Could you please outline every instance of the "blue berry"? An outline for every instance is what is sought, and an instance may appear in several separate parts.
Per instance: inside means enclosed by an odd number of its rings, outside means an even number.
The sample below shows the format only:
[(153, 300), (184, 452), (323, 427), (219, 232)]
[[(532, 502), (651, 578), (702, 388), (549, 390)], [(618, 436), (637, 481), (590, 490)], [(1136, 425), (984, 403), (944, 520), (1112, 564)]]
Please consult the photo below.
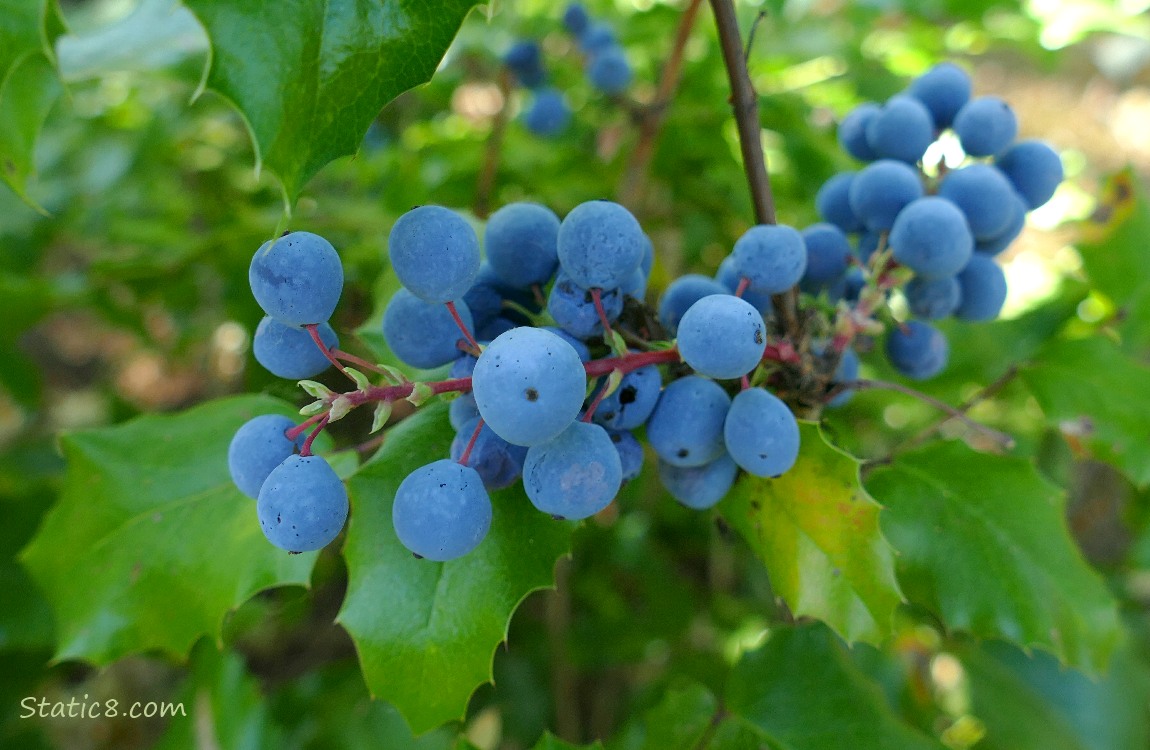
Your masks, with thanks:
[[(579, 339), (589, 339), (603, 334), (604, 330), (594, 303), (592, 292), (578, 284), (564, 271), (560, 271), (548, 297), (548, 312), (561, 328)], [(612, 322), (618, 318), (622, 312), (624, 305), (623, 295), (620, 289), (605, 289), (600, 292), (601, 301), (608, 321)]]
[(545, 326), (540, 329), (550, 332), (558, 336), (571, 345), (578, 355), (580, 360), (585, 363), (591, 360), (591, 354), (589, 349), (585, 343), (571, 334), (558, 327)]
[(530, 446), (548, 441), (560, 433), (577, 417), (586, 393), (586, 374), (577, 353), (565, 340), (547, 331), (522, 326), (502, 334), (486, 347), (475, 366), (473, 374), (473, 391), (480, 414), (495, 433), (512, 444)]
[(958, 276), (957, 282), (961, 288), (961, 302), (954, 313), (957, 318), (969, 321), (987, 321), (995, 319), (1000, 313), (1007, 296), (1007, 282), (1003, 271), (992, 257), (976, 253)]
[(914, 201), (901, 210), (893, 223), (889, 238), (894, 260), (926, 278), (942, 278), (954, 275), (966, 265), (972, 255), (974, 243), (963, 212), (949, 200), (934, 196), (927, 196)]
[(993, 256), (1004, 252), (1022, 232), (1026, 226), (1027, 205), (1022, 197), (1016, 194), (1010, 200), (1012, 209), (1010, 221), (1002, 231), (992, 237), (976, 240), (974, 249), (976, 253), (981, 253)]
[(388, 251), (392, 267), (402, 285), (418, 298), (431, 303), (443, 303), (463, 297), (471, 287), (479, 271), (480, 263), (480, 252), (478, 239), (470, 224), (455, 212), (441, 206), (426, 205), (414, 208), (401, 216), (392, 227), (388, 242)]
[(562, 93), (554, 88), (547, 87), (537, 89), (530, 105), (523, 115), (523, 121), (526, 128), (534, 134), (544, 137), (551, 137), (559, 135), (567, 129), (571, 119), (571, 112)]
[(958, 136), (963, 149), (968, 155), (977, 157), (994, 156), (1007, 149), (1017, 134), (1018, 126), (1016, 117), (1010, 106), (1000, 98), (992, 96), (974, 98), (966, 103), (954, 117), (953, 128)]
[(228, 463), (230, 475), (237, 488), (246, 495), (254, 499), (258, 497), (261, 488), (269, 474), (302, 446), (306, 436), (301, 434), (294, 442), (285, 436), (286, 431), (296, 426), (295, 422), (287, 417), (279, 415), (260, 415), (248, 421), (237, 430), (228, 447)]
[[(729, 255), (721, 262), (714, 279), (722, 284), (726, 292), (735, 293), (740, 285), (741, 278), (737, 272), (734, 258)], [(749, 303), (764, 316), (770, 316), (773, 312), (773, 306), (771, 294), (746, 288), (740, 298)]]
[(815, 289), (819, 288), (843, 276), (850, 264), (852, 251), (849, 240), (840, 228), (830, 223), (818, 223), (801, 231), (807, 252), (807, 264), (802, 280), (803, 284)]
[(704, 297), (690, 307), (681, 319), (678, 329), (678, 346), (683, 360), (695, 371), (716, 379), (732, 379), (741, 377), (752, 371), (760, 363), (766, 344), (765, 326), (761, 313), (746, 301), (732, 295), (723, 294)]
[(285, 325), (294, 326), (326, 322), (332, 315), (342, 292), (344, 278), (342, 265), (338, 255), (330, 243), (320, 236), (307, 232), (291, 232), (272, 242), (265, 242), (254, 254), (249, 269), (249, 283), (256, 301), (266, 313)]
[(724, 440), (727, 451), (740, 467), (756, 476), (773, 477), (783, 474), (793, 466), (798, 457), (800, 438), (797, 421), (788, 406), (774, 395), (761, 388), (748, 388), (737, 394), (732, 401), (724, 423)]
[(949, 347), (946, 338), (940, 331), (928, 324), (916, 320), (912, 320), (900, 327), (895, 327), (889, 332), (886, 344), (886, 354), (893, 367), (903, 375), (909, 378), (921, 380), (932, 378), (944, 369), (948, 361)]
[(658, 475), (663, 485), (678, 502), (689, 508), (703, 510), (712, 507), (725, 497), (733, 485), (739, 468), (729, 454), (723, 452), (719, 457), (708, 463), (694, 467), (681, 467), (670, 464), (660, 459), (658, 463)]
[(264, 534), (273, 545), (292, 552), (301, 552), (321, 549), (334, 540), (344, 526), (349, 510), (349, 502), (345, 486), (325, 459), (319, 456), (306, 456), (292, 455), (287, 458), (268, 475), (259, 492), (257, 502), (257, 515)]
[(866, 138), (872, 152), (880, 158), (894, 159), (912, 164), (917, 163), (934, 140), (934, 124), (929, 110), (921, 102), (909, 96), (900, 95), (890, 98), (879, 111), (869, 118), (866, 129)]
[(962, 210), (975, 240), (990, 240), (1000, 235), (1009, 228), (1016, 214), (1017, 198), (1009, 181), (1002, 172), (995, 167), (987, 164), (973, 164), (948, 172), (939, 185), (938, 195), (951, 201)]
[(620, 288), (620, 290), (624, 297), (629, 297), (641, 301), (645, 299), (647, 288), (647, 276), (643, 273), (641, 269), (636, 269), (627, 280)]
[(848, 113), (840, 123), (838, 130), (838, 140), (843, 149), (849, 154), (862, 161), (872, 161), (879, 158), (871, 146), (867, 137), (867, 130), (871, 121), (881, 110), (880, 106), (873, 102), (866, 102), (857, 106)]
[(636, 369), (624, 375), (617, 389), (600, 402), (593, 417), (594, 421), (612, 430), (627, 430), (637, 428), (647, 421), (659, 399), (662, 382), (661, 374), (656, 366), (651, 365)]
[(607, 23), (593, 23), (588, 26), (578, 39), (579, 46), (587, 55), (592, 55), (616, 45), (616, 37), (612, 28)]
[(904, 289), (909, 309), (913, 315), (921, 319), (932, 320), (945, 318), (954, 313), (961, 300), (961, 288), (955, 276), (932, 279), (917, 277), (909, 282)]
[(855, 251), (856, 256), (863, 266), (870, 266), (873, 255), (878, 251), (880, 244), (883, 244), (883, 237), (881, 232), (873, 231), (867, 231), (860, 234), (857, 239), (857, 245)]
[(459, 396), (451, 401), (449, 407), (449, 417), (450, 423), (455, 430), (461, 430), (466, 423), (473, 418), (479, 418), (479, 412), (471, 393), (466, 393)]
[(638, 477), (641, 472), (644, 459), (644, 452), (641, 444), (630, 431), (623, 430), (608, 430), (609, 437), (614, 445), (619, 456), (621, 465), (621, 482), (626, 482)]
[(503, 62), (515, 75), (520, 85), (530, 88), (537, 86), (545, 80), (546, 73), (542, 63), (542, 56), (540, 48), (536, 42), (529, 40), (524, 40), (513, 44), (503, 56)]
[(849, 196), (851, 186), (857, 174), (856, 172), (842, 172), (834, 175), (823, 184), (818, 191), (815, 198), (816, 209), (821, 217), (826, 221), (837, 226), (844, 232), (852, 233), (864, 230), (864, 225), (851, 207)]
[(600, 50), (592, 57), (587, 69), (587, 76), (592, 86), (607, 94), (617, 94), (625, 91), (632, 81), (633, 75), (632, 69), (622, 48), (613, 45)]
[(638, 222), (630, 212), (620, 204), (608, 201), (596, 200), (579, 204), (562, 221), (558, 235), (558, 257), (561, 266), (575, 283), (585, 288), (615, 289), (623, 285), (634, 270), (641, 267), (648, 241)]
[(484, 261), (474, 282), (462, 299), (470, 312), (476, 329), (483, 328), (501, 315), (504, 310), (503, 303), (507, 289), (487, 261)]
[(749, 280), (749, 289), (766, 294), (778, 294), (788, 290), (800, 281), (806, 269), (807, 253), (802, 235), (792, 227), (784, 225), (757, 225), (746, 231), (735, 243), (732, 253), (734, 270), (741, 277)]
[[(526, 448), (512, 445), (495, 434), (485, 423), (480, 431), (468, 459), (468, 466), (476, 470), (488, 490), (497, 490), (511, 485), (520, 477), (527, 450)], [(450, 456), (453, 461), (460, 461), (479, 423), (479, 418), (477, 414), (460, 426), (450, 448)]]
[(507, 284), (514, 287), (527, 288), (536, 284), (543, 285), (549, 281), (558, 267), (557, 242), (560, 220), (550, 209), (536, 203), (519, 202), (506, 205), (494, 212), (488, 220), (485, 231), (484, 244), (488, 262), (496, 275)]
[(936, 128), (944, 129), (949, 127), (958, 111), (969, 101), (972, 90), (971, 79), (965, 71), (952, 63), (944, 62), (934, 66), (911, 83), (908, 93), (923, 103), (930, 112)]
[(523, 484), (528, 497), (536, 508), (557, 518), (575, 520), (586, 518), (604, 509), (612, 502), (622, 483), (622, 467), (619, 454), (606, 430), (600, 425), (575, 421), (551, 440), (533, 446), (528, 450), (523, 469)]
[(481, 479), (475, 469), (461, 465), (449, 459), (442, 459), (415, 470), (402, 481), (396, 491), (392, 512), (393, 526), (401, 544), (420, 557), (434, 561), (446, 561), (458, 558), (473, 550), (486, 536), (492, 520), (492, 504)]
[[(326, 370), (331, 364), (306, 330), (285, 325), (269, 316), (265, 316), (258, 325), (253, 338), (252, 349), (256, 360), (267, 370), (278, 377), (294, 380), (310, 378)], [(320, 338), (329, 350), (338, 346), (338, 336), (326, 321), (317, 327)]]
[(687, 309), (700, 299), (709, 295), (729, 293), (731, 290), (715, 279), (699, 274), (687, 274), (674, 279), (666, 288), (658, 303), (658, 316), (661, 323), (672, 336), (676, 332), (680, 321)]
[(586, 32), (590, 24), (590, 18), (584, 6), (580, 3), (576, 2), (572, 2), (565, 8), (562, 19), (562, 22), (567, 31), (578, 38)]
[(724, 452), (723, 425), (730, 403), (730, 396), (714, 381), (695, 375), (677, 379), (666, 387), (648, 421), (647, 428), (647, 440), (661, 459), (675, 466), (699, 466), (714, 460)]
[(867, 229), (878, 232), (890, 230), (898, 213), (908, 204), (922, 197), (924, 192), (919, 173), (915, 169), (903, 162), (888, 159), (873, 162), (857, 174), (848, 190), (851, 209)]
[[(385, 310), (382, 325), (382, 333), (392, 352), (403, 362), (414, 367), (427, 369), (441, 366), (453, 361), (459, 354), (458, 342), (463, 338), (463, 334), (452, 317), (446, 305), (424, 301), (405, 289), (399, 289), (392, 297)], [(470, 330), (474, 327), (469, 310), (461, 301), (456, 301), (456, 309), (464, 323)]]
[(1014, 144), (1001, 154), (996, 161), (996, 165), (1006, 176), (1030, 209), (1035, 209), (1046, 203), (1053, 195), (1064, 176), (1063, 168), (1060, 156), (1051, 146), (1041, 141), (1033, 140), (1025, 140)]
[(654, 249), (653, 244), (649, 236), (644, 235), (645, 244), (644, 245), (644, 253), (640, 268), (644, 276), (649, 278), (654, 262)]
[[(860, 360), (854, 349), (849, 348), (844, 351), (836, 368), (833, 378), (834, 384), (849, 382), (857, 380), (859, 376)], [(834, 408), (845, 405), (854, 395), (853, 389), (845, 389), (827, 402), (827, 406)]]

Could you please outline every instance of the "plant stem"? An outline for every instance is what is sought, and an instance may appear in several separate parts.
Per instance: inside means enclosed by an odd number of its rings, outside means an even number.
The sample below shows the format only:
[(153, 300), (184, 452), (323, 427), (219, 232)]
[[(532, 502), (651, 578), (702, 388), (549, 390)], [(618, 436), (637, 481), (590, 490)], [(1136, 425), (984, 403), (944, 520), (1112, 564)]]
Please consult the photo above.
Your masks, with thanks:
[(301, 447), (299, 456), (303, 457), (312, 456), (311, 448), (313, 443), (316, 438), (323, 430), (329, 421), (330, 413), (322, 413), (320, 418), (306, 439)]
[(302, 423), (285, 431), (285, 437), (290, 441), (294, 442), (299, 436), (305, 432), (312, 426), (322, 420), (327, 414), (327, 412), (320, 412), (310, 417)]
[(468, 466), (469, 459), (472, 451), (484, 426), (484, 420), (480, 418), (458, 462), (464, 466)]
[[(961, 415), (966, 415), (975, 406), (993, 397), (1009, 384), (1019, 372), (1017, 365), (1012, 365), (1003, 375), (958, 406), (955, 411)], [(953, 414), (947, 413), (933, 424), (929, 425), (897, 447), (894, 452), (899, 453), (912, 448), (922, 443), (932, 434), (953, 419), (958, 418)]]
[(495, 113), (486, 146), (483, 166), (478, 179), (474, 209), (475, 216), (483, 220), (489, 215), (491, 198), (501, 158), (502, 145), (510, 110), (510, 99), (512, 88), (512, 77), (510, 72), (505, 66), (501, 66), (498, 78), (498, 88), (502, 103), (500, 109)]
[(899, 383), (877, 380), (860, 379), (840, 383), (828, 396), (828, 400), (844, 390), (865, 390), (870, 389), (894, 391), (913, 397), (947, 414), (949, 419), (957, 419), (971, 429), (989, 438), (1001, 448), (1007, 450), (1014, 448), (1015, 442), (1012, 436), (971, 419), (962, 411), (932, 396)]
[(458, 311), (454, 301), (448, 301), (446, 305), (454, 321), (462, 333), (469, 346), (473, 348), (476, 352), (480, 352), (481, 348), (463, 321)]
[(618, 193), (620, 203), (632, 206), (641, 198), (645, 190), (649, 164), (654, 154), (654, 148), (660, 129), (672, 102), (680, 80), (686, 45), (703, 0), (692, 0), (680, 18), (671, 52), (662, 70), (656, 94), (640, 121), (638, 139), (631, 153)]
[(341, 372), (351, 378), (351, 376), (347, 373), (344, 365), (335, 357), (333, 353), (322, 340), (318, 332), (318, 324), (307, 324), (304, 327), (315, 344), (329, 361)]
[(610, 336), (612, 330), (611, 325), (602, 302), (602, 289), (595, 287), (590, 290), (595, 308), (601, 325), (603, 326), (605, 336)]
[[(777, 224), (777, 216), (761, 139), (761, 128), (758, 105), (758, 95), (751, 82), (733, 0), (710, 0), (715, 19), (721, 49), (731, 88), (731, 103), (737, 128), (744, 168), (751, 194), (756, 224)], [(773, 306), (787, 334), (796, 340), (801, 334), (796, 308), (798, 296), (792, 289), (784, 293), (771, 296)]]

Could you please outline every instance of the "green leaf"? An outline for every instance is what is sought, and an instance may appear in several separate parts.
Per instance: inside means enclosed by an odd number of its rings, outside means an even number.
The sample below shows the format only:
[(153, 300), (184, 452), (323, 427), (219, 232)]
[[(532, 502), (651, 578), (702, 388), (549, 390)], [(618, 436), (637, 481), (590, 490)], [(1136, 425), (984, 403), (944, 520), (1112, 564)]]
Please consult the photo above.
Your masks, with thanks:
[(962, 644), (953, 652), (960, 660), (966, 675), (971, 701), (971, 711), (985, 726), (988, 735), (977, 747), (986, 750), (1121, 750), (1150, 747), (1150, 725), (1145, 707), (1150, 696), (1150, 677), (1145, 666), (1127, 651), (1119, 651), (1104, 678), (1091, 679), (1079, 672), (1063, 668), (1054, 658), (1042, 652), (1027, 654), (1002, 642), (991, 642), (980, 647), (974, 644)]
[(488, 537), (468, 556), (445, 563), (416, 559), (397, 540), (391, 521), (391, 506), (397, 486), (412, 470), (448, 454), (452, 434), (445, 404), (433, 403), (391, 429), (381, 451), (349, 483), (353, 509), (344, 552), (349, 574), (348, 594), (338, 618), (354, 639), (370, 693), (394, 703), (417, 734), (463, 715), (472, 691), (480, 684), (490, 680), (493, 651), (506, 636), (509, 617), (528, 593), (552, 585), (555, 560), (568, 551), (573, 524), (555, 521), (534, 509), (518, 485), (492, 494), (494, 516)]
[(218, 637), (223, 616), (260, 590), (288, 584), (306, 585), (316, 554), (289, 555), (267, 543), (259, 527), (253, 501), (242, 495), (230, 480), (226, 457), (230, 437), (245, 421), (258, 414), (275, 413), (291, 416), (294, 410), (282, 401), (262, 396), (244, 396), (210, 402), (177, 415), (147, 415), (117, 426), (64, 435), (60, 440), (68, 468), (59, 502), (21, 556), (55, 610), (58, 638), (56, 659), (82, 658), (102, 664), (133, 652), (155, 648), (181, 657), (205, 633)]
[(718, 711), (718, 702), (710, 690), (700, 684), (692, 684), (684, 687), (668, 690), (662, 701), (639, 718), (631, 722), (618, 736), (608, 743), (608, 750), (694, 750), (710, 729)]
[(824, 625), (815, 623), (772, 631), (765, 645), (756, 651), (746, 654), (736, 666), (728, 687), (726, 705), (730, 712), (754, 725), (770, 738), (790, 750), (942, 750), (942, 746), (901, 721), (887, 701), (879, 685), (866, 676), (852, 661), (844, 645)]
[(64, 30), (53, 3), (48, 0), (0, 0), (0, 178), (27, 203), (40, 210), (27, 194), (27, 181), (34, 173), (34, 148), (37, 137), (49, 111), (63, 90), (56, 69), (54, 41)]
[(178, 706), (156, 750), (181, 750), (194, 747), (270, 749), (285, 747), (283, 733), (275, 723), (257, 680), (247, 672), (243, 658), (232, 651), (221, 652), (210, 639), (202, 639), (192, 651), (189, 672), (182, 690), (173, 702)]
[(830, 444), (815, 423), (800, 423), (801, 449), (797, 464), (780, 478), (770, 479), (742, 476), (730, 496), (719, 506), (727, 520), (742, 533), (757, 556), (766, 564), (774, 588), (796, 615), (821, 618), (848, 641), (880, 642), (891, 631), (893, 614), (903, 597), (896, 581), (893, 551), (879, 529), (880, 505), (869, 496), (860, 481), (860, 462)]
[(1087, 276), (1093, 286), (1112, 300), (1122, 311), (1123, 323), (1120, 329), (1142, 347), (1150, 344), (1150, 276), (1146, 272), (1150, 259), (1150, 248), (1145, 240), (1150, 234), (1150, 199), (1133, 169), (1128, 168), (1111, 176), (1105, 186), (1099, 208), (1093, 217), (1080, 225), (1081, 237), (1078, 247)]
[(588, 745), (575, 745), (564, 741), (556, 737), (549, 732), (545, 732), (544, 734), (534, 746), (532, 750), (602, 750), (602, 744), (598, 741)]
[(891, 465), (876, 468), (867, 479), (867, 487), (887, 508), (882, 525), (899, 554), (899, 580), (911, 601), (935, 612), (948, 627), (967, 631), (981, 637), (1001, 637), (1023, 645), (1043, 647), (1073, 665), (1094, 670), (1104, 668), (1122, 636), (1115, 603), (1100, 577), (1086, 564), (1065, 526), (1059, 489), (1046, 481), (1027, 460), (976, 453), (961, 442), (937, 444), (896, 458)]
[(432, 4), (419, 0), (283, 0), (279, 2), (236, 2), (232, 0), (184, 0), (208, 32), (212, 48), (205, 83), (236, 106), (250, 130), (258, 160), (279, 175), (288, 204), (293, 204), (304, 184), (330, 160), (356, 152), (368, 127), (382, 107), (404, 91), (430, 79), (474, 0), (441, 0)]
[(1140, 487), (1150, 485), (1150, 443), (1147, 439), (1147, 426), (1150, 422), (1150, 369), (1131, 360), (1110, 340), (1099, 336), (1081, 340), (1056, 340), (1048, 344), (1020, 373), (1053, 426), (1062, 428), (1100, 459), (1113, 464)]

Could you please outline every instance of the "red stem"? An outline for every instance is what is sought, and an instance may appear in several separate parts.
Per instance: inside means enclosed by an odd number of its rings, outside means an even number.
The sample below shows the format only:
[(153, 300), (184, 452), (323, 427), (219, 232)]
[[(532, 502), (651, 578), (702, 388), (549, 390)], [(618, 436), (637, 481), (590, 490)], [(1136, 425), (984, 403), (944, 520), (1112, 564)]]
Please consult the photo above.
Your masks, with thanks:
[(330, 412), (325, 412), (310, 433), (301, 447), (300, 454), (301, 457), (311, 456), (311, 446), (318, 435), (322, 432), (329, 420), (330, 416)]
[(601, 289), (595, 287), (590, 290), (591, 292), (596, 311), (598, 315), (605, 334), (610, 334), (611, 330), (611, 326), (602, 303)]
[(602, 384), (602, 386), (583, 416), (582, 421), (589, 423), (591, 422), (595, 412), (603, 399), (607, 396), (607, 388), (605, 384)]
[(751, 282), (748, 277), (741, 277), (734, 293), (734, 296), (741, 298), (749, 287)]
[(458, 462), (460, 465), (467, 466), (470, 458), (471, 453), (484, 426), (484, 420), (480, 418), (475, 429), (472, 434), (467, 445)]
[(344, 360), (365, 369), (381, 374), (387, 374), (387, 371), (375, 364), (369, 361), (334, 347), (331, 351), (332, 355), (339, 359)]
[(463, 321), (453, 301), (448, 301), (446, 305), (453, 319), (463, 334), (464, 338), (468, 343), (476, 352), (481, 351), (479, 345)]
[(321, 412), (312, 416), (302, 423), (285, 431), (285, 436), (289, 441), (294, 442), (299, 436), (305, 432), (312, 426), (324, 418), (327, 412)]
[(306, 324), (304, 327), (308, 332), (311, 338), (315, 344), (329, 361), (339, 370), (350, 377), (347, 372), (343, 364), (334, 356), (332, 352), (322, 340), (318, 332), (318, 324)]

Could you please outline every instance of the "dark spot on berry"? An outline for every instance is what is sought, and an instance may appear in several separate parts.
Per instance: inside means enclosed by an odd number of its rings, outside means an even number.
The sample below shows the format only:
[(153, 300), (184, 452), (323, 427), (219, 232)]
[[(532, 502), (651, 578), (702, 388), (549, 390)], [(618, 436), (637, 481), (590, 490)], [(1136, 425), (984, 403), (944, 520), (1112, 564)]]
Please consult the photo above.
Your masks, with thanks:
[(613, 433), (609, 436), (613, 443), (617, 443), (621, 442), (621, 433)]
[(621, 404), (629, 404), (635, 402), (637, 390), (633, 385), (628, 385), (620, 390), (619, 400)]
[(781, 478), (782, 474), (775, 474), (777, 475), (773, 475), (769, 478), (773, 479), (776, 479)]
[(276, 523), (278, 524), (282, 522), (282, 520), (281, 515), (277, 514), (277, 516)]
[(289, 235), (294, 231), (292, 230), (286, 230), (279, 236), (281, 237), (285, 237)]
[(689, 450), (684, 448), (680, 448), (676, 455), (680, 458), (685, 458), (689, 456)]
[(423, 556), (417, 553), (413, 552), (412, 554), (415, 559), (424, 559)]
[(533, 388), (527, 388), (525, 391), (525, 396), (529, 402), (534, 402), (538, 400), (539, 396), (538, 391)]
[(754, 339), (756, 344), (764, 344), (763, 332), (761, 328), (755, 328), (755, 334)]
[(561, 521), (566, 520), (563, 516), (555, 514), (552, 514), (552, 519), (557, 521)]

